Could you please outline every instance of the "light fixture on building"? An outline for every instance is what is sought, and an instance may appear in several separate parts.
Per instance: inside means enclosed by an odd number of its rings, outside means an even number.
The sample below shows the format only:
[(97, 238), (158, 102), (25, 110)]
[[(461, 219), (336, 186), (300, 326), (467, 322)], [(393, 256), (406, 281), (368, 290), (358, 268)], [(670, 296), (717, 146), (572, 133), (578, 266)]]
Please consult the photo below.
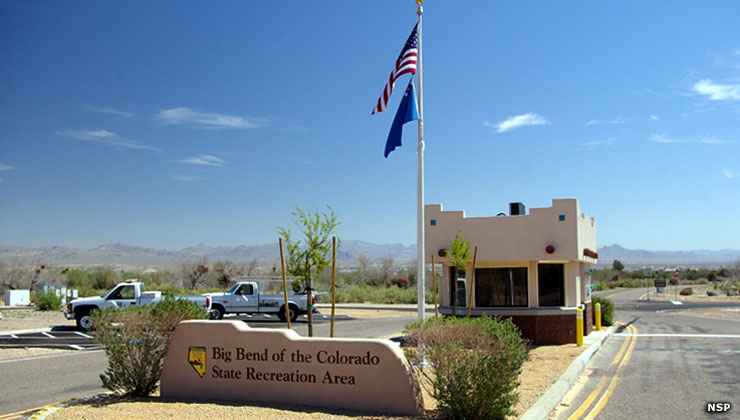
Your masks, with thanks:
[(556, 249), (555, 246), (551, 245), (547, 245), (545, 248), (545, 252), (548, 254), (552, 254), (554, 253)]

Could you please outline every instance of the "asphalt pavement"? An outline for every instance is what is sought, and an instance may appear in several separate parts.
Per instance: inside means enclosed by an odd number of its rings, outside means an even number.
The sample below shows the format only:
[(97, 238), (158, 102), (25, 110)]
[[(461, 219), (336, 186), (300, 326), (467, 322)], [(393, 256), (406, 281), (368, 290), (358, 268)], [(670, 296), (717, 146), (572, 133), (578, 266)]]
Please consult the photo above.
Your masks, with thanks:
[[(104, 351), (80, 351), (51, 356), (45, 356), (18, 360), (0, 361), (0, 415), (21, 411), (68, 399), (92, 395), (104, 392), (99, 376), (108, 367)], [(402, 331), (405, 326), (414, 319), (415, 314), (410, 312), (408, 316), (388, 318), (364, 319), (353, 319), (344, 317), (336, 322), (336, 337), (371, 338), (388, 338)], [(287, 325), (274, 318), (247, 319), (250, 326), (258, 328), (283, 328)], [(326, 319), (319, 317), (314, 324), (314, 336), (329, 337), (330, 322)], [(307, 324), (303, 316), (292, 326), (300, 335), (307, 335)]]
[[(733, 307), (738, 310), (740, 305), (734, 304), (685, 302), (679, 305), (669, 302), (651, 302), (639, 299), (644, 294), (638, 289), (612, 293), (610, 297), (615, 303), (617, 320), (624, 324), (619, 332), (611, 336), (593, 359), (576, 386), (565, 398), (562, 405), (550, 417), (561, 419), (673, 419), (740, 418), (740, 319), (709, 319), (690, 315), (685, 311), (711, 307)], [(733, 411), (723, 414), (706, 414), (707, 402), (730, 402)]]

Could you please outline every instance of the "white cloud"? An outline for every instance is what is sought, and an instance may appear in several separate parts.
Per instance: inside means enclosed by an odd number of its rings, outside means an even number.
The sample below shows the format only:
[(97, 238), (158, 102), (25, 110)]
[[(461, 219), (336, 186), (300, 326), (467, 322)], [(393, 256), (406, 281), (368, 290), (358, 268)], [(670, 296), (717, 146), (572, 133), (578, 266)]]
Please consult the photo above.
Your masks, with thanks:
[(590, 120), (586, 122), (586, 126), (601, 125), (617, 125), (626, 123), (626, 119), (622, 117), (616, 117), (616, 118), (608, 120)]
[(521, 127), (528, 126), (549, 125), (550, 123), (547, 119), (535, 113), (525, 113), (527, 114), (516, 115), (494, 124), (488, 121), (484, 121), (483, 126), (491, 128), (495, 128), (499, 134)]
[(123, 111), (119, 110), (111, 107), (97, 106), (86, 106), (85, 108), (89, 111), (103, 114), (112, 115), (129, 118), (135, 115), (131, 112)]
[(650, 136), (650, 141), (657, 143), (664, 144), (666, 144), (687, 143), (687, 141), (679, 139), (672, 138), (662, 134), (654, 134)]
[(693, 85), (693, 91), (701, 95), (707, 96), (711, 100), (717, 101), (736, 100), (740, 100), (740, 85), (736, 84), (725, 84), (715, 83), (709, 79), (705, 79), (697, 82)]
[(0, 163), (0, 171), (11, 171), (15, 169), (15, 167), (10, 165)]
[(723, 177), (724, 176), (729, 179), (734, 179), (737, 175), (738, 174), (734, 171), (726, 168), (722, 170)]
[(603, 140), (599, 140), (589, 141), (583, 143), (583, 147), (590, 150), (596, 149), (602, 147), (609, 147), (614, 144), (613, 143), (613, 139), (607, 139)]
[(69, 130), (58, 132), (56, 133), (60, 135), (78, 140), (103, 144), (116, 147), (132, 149), (155, 151), (161, 151), (161, 149), (151, 146), (143, 144), (124, 138), (113, 132), (103, 129), (101, 130)]
[(710, 145), (717, 145), (732, 144), (736, 143), (734, 141), (715, 138), (713, 137), (706, 137), (699, 140), (700, 143)]
[(193, 181), (198, 179), (198, 178), (194, 176), (178, 175), (172, 175), (171, 178), (172, 179), (176, 181), (187, 182)]
[(659, 121), (660, 119), (661, 118), (657, 115), (653, 114), (652, 113), (649, 117), (650, 120), (653, 121)]
[(720, 145), (733, 144), (736, 142), (729, 140), (725, 140), (712, 137), (705, 137), (698, 140), (686, 139), (679, 139), (675, 138), (662, 134), (654, 134), (650, 136), (649, 140), (656, 143), (665, 144), (693, 144), (716, 145)]
[(259, 127), (256, 123), (243, 117), (223, 114), (198, 112), (186, 107), (175, 107), (177, 108), (166, 109), (161, 111), (157, 114), (156, 118), (165, 124), (172, 125), (188, 125), (196, 127), (216, 129), (246, 129)]
[(225, 162), (224, 160), (215, 156), (206, 154), (203, 154), (182, 160), (179, 162), (189, 164), (205, 166), (209, 166), (220, 167), (224, 166)]

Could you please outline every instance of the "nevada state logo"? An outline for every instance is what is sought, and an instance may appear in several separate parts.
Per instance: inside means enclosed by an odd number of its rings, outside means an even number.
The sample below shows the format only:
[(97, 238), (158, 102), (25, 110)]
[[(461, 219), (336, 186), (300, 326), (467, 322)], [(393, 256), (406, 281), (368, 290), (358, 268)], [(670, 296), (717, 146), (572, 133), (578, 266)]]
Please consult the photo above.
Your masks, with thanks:
[(198, 375), (202, 378), (206, 374), (207, 368), (206, 362), (207, 356), (207, 352), (205, 347), (189, 347), (188, 356), (188, 361)]

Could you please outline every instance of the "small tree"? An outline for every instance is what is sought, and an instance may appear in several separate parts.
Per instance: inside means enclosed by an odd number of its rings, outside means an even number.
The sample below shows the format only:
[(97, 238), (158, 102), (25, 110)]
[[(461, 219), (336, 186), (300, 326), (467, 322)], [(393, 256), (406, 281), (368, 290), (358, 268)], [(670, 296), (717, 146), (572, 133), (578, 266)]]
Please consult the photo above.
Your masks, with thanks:
[(215, 275), (215, 279), (217, 284), (223, 288), (228, 288), (229, 285), (233, 277), (235, 277), (241, 274), (243, 270), (239, 266), (235, 264), (230, 261), (219, 261), (213, 264), (213, 268), (212, 271)]
[(395, 262), (392, 256), (385, 256), (381, 261), (381, 273), (383, 285), (386, 287), (388, 287), (393, 276), (394, 272)]
[(307, 294), (308, 328), (308, 335), (313, 337), (312, 306), (312, 278), (316, 278), (330, 265), (331, 245), (331, 238), (339, 224), (338, 218), (332, 208), (328, 207), (327, 212), (312, 212), (297, 208), (292, 214), (295, 219), (295, 224), (303, 231), (303, 241), (292, 240), (290, 228), (278, 227), (278, 232), (284, 239), (288, 255), (286, 263), (288, 274), (299, 277), (303, 280), (303, 287)]
[(613, 270), (620, 272), (624, 270), (625, 267), (621, 261), (615, 259), (613, 262), (612, 266)]
[(455, 309), (457, 305), (457, 282), (472, 259), (469, 242), (459, 233), (452, 242), (450, 246), (449, 257), (449, 262), (451, 266), (455, 267), (455, 272), (453, 284), (453, 296), (452, 298), (453, 314), (455, 313)]
[(254, 257), (247, 265), (244, 270), (245, 274), (248, 276), (255, 274), (259, 266), (259, 261), (255, 258)]
[(195, 289), (204, 283), (207, 277), (207, 274), (209, 270), (206, 259), (204, 258), (199, 262), (183, 263), (181, 267), (182, 274), (185, 278), (188, 287)]

